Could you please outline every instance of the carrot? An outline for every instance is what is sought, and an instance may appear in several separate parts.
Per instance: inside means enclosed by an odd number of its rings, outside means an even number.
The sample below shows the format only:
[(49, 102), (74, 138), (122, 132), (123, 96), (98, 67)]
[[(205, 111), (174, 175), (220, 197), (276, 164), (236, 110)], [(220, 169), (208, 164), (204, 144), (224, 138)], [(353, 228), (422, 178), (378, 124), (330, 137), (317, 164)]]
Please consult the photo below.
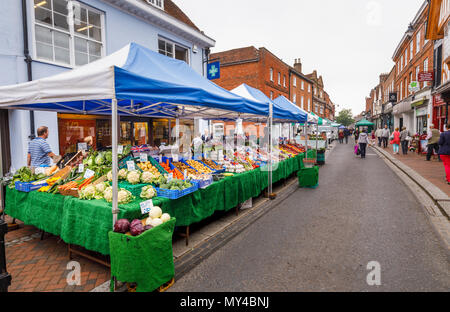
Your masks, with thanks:
[(90, 184), (90, 183), (94, 177), (92, 177), (87, 179), (77, 188), (81, 190), (83, 187), (89, 184)]

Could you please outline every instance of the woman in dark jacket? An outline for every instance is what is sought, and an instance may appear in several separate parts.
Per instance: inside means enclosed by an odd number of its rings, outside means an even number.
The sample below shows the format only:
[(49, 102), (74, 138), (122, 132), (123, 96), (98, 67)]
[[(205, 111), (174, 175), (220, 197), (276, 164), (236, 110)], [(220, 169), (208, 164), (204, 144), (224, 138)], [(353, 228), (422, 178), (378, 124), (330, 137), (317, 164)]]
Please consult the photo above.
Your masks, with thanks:
[(447, 128), (445, 132), (441, 133), (439, 143), (439, 150), (438, 154), (439, 154), (441, 159), (443, 162), (445, 168), (447, 184), (450, 184), (450, 123), (448, 123)]

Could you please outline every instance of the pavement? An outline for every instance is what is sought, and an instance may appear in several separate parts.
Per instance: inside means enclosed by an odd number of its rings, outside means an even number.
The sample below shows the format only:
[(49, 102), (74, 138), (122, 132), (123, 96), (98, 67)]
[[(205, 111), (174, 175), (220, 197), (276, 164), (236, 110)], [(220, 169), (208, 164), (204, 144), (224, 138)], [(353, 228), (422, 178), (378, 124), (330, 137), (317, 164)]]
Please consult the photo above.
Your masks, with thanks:
[[(216, 291), (247, 291), (251, 292), (270, 291), (278, 292), (329, 291), (446, 291), (450, 288), (450, 251), (439, 236), (418, 199), (408, 186), (375, 150), (369, 148), (366, 160), (354, 156), (352, 144), (338, 145), (327, 160), (327, 164), (320, 169), (319, 187), (315, 189), (298, 189), (276, 207), (263, 216), (177, 281), (169, 291), (205, 292)], [(368, 280), (373, 274), (374, 262), (379, 269), (380, 285), (369, 285)]]

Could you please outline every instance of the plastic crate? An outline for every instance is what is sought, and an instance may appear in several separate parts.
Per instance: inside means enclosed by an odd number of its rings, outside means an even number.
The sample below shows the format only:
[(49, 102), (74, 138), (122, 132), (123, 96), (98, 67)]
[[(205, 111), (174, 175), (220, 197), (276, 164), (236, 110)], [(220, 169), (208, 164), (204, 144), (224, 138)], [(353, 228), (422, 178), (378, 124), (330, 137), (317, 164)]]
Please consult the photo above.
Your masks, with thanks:
[(316, 159), (303, 159), (303, 162), (304, 168), (312, 168), (314, 167), (316, 163)]
[[(221, 170), (216, 170), (207, 165), (206, 163), (201, 160), (196, 160), (198, 161), (206, 167), (213, 171), (213, 173), (221, 173), (225, 172), (225, 168)], [(218, 165), (214, 160), (209, 160), (211, 161), (215, 164)]]
[(207, 187), (213, 183), (213, 178), (211, 175), (210, 179), (206, 180), (192, 180), (198, 183), (199, 188), (202, 188), (203, 189)]
[(47, 182), (43, 181), (42, 183), (36, 184), (37, 185), (31, 184), (34, 182), (23, 182), (17, 181), (16, 180), (15, 185), (16, 190), (23, 192), (30, 192), (38, 189), (45, 186), (48, 186)]
[(127, 161), (134, 160), (134, 156), (133, 158), (130, 154), (129, 156), (123, 158), (119, 161), (118, 166), (119, 164), (119, 169), (121, 169), (126, 168), (127, 164), (126, 166)]
[(166, 174), (168, 173), (154, 158), (149, 156), (148, 159), (153, 166), (156, 167), (161, 174)]
[(157, 197), (161, 197), (171, 199), (177, 199), (187, 195), (194, 192), (198, 190), (199, 186), (197, 182), (196, 181), (192, 181), (190, 182), (194, 185), (190, 188), (189, 188), (179, 191), (181, 190), (168, 190), (159, 188), (155, 188), (157, 192)]

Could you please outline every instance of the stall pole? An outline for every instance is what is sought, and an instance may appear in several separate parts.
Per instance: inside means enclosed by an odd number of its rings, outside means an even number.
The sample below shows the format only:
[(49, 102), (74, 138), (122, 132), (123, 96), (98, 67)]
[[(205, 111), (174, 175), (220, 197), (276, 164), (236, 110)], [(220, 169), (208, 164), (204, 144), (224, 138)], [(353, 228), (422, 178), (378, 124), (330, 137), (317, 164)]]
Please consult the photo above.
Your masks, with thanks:
[(304, 126), (305, 140), (306, 150), (305, 154), (306, 152), (305, 158), (308, 159), (308, 123), (306, 122)]
[(272, 122), (273, 116), (273, 105), (271, 101), (270, 100), (269, 109), (269, 116), (268, 120), (269, 128), (269, 167), (268, 178), (269, 186), (268, 191), (269, 199), (275, 199), (276, 195), (274, 193), (273, 195), (272, 176), (272, 154), (273, 148), (272, 150), (273, 138), (273, 129), (272, 125), (273, 121)]
[(117, 99), (112, 99), (112, 117), (111, 115), (112, 121), (112, 181), (113, 195), (112, 202), (113, 224), (113, 228), (117, 219), (118, 211), (119, 213), (118, 206), (118, 156), (117, 152), (118, 146), (118, 118)]

